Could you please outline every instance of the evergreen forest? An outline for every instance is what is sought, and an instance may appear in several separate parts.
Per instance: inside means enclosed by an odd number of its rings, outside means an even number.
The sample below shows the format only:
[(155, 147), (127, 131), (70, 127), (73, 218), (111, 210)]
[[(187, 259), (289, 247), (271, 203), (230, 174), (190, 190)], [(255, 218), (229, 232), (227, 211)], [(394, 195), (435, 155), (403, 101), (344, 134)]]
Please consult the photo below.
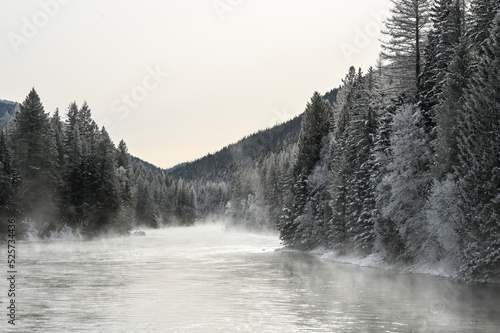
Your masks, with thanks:
[(263, 230), (277, 230), (284, 246), (306, 251), (321, 248), (341, 254), (378, 255), (387, 263), (409, 266), (430, 262), (453, 268), (457, 278), (468, 281), (499, 281), (500, 270), (500, 0), (391, 0), (391, 15), (385, 22), (380, 58), (367, 71), (350, 66), (340, 86), (324, 94), (314, 93), (300, 116), (285, 123), (253, 134), (215, 153), (166, 171), (131, 156), (123, 139), (116, 147), (104, 128), (98, 128), (87, 104), (69, 103), (62, 121), (58, 110), (47, 114), (35, 89), (31, 90), (17, 112), (0, 133), (0, 216), (22, 220), (23, 233), (47, 237), (69, 228), (89, 237), (108, 232), (126, 233), (137, 226), (159, 227), (171, 225), (191, 225), (198, 219), (225, 218), (227, 225)]

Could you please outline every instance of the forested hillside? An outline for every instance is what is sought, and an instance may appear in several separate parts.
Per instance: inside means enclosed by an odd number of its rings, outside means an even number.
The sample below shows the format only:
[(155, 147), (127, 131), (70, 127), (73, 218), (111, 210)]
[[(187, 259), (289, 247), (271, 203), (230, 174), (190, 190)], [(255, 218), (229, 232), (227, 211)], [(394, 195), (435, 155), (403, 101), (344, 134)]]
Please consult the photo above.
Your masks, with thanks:
[(251, 165), (261, 156), (277, 150), (283, 144), (289, 141), (293, 141), (300, 131), (301, 117), (300, 115), (293, 119), (268, 129), (262, 130), (246, 137), (236, 143), (230, 145), (213, 154), (209, 154), (201, 158), (175, 168), (169, 174), (176, 179), (181, 178), (188, 180), (197, 180), (217, 182), (230, 182), (235, 172), (241, 168)]
[[(171, 224), (193, 224), (196, 216), (196, 196), (193, 186), (180, 180), (174, 180), (164, 172), (136, 158), (131, 159), (124, 141), (115, 146), (104, 128), (100, 129), (92, 119), (90, 107), (85, 101), (80, 108), (73, 102), (68, 106), (65, 121), (61, 120), (58, 109), (50, 116), (45, 112), (40, 98), (33, 88), (29, 93), (16, 115), (0, 133), (0, 215), (3, 224), (12, 218), (18, 219), (18, 234), (44, 238), (56, 235), (64, 229), (86, 236), (91, 236), (107, 232), (125, 233), (137, 225), (155, 227)], [(8, 229), (4, 225), (1, 232), (6, 233)]]
[(499, 281), (500, 274), (500, 0), (392, 0), (391, 16), (386, 20), (380, 60), (365, 72), (352, 66), (339, 87), (324, 94), (314, 93), (301, 116), (279, 126), (256, 133), (215, 153), (165, 172), (136, 158), (131, 159), (123, 140), (115, 147), (104, 128), (99, 129), (92, 119), (89, 106), (85, 103), (79, 108), (74, 102), (67, 108), (66, 120), (62, 121), (57, 110), (49, 117), (34, 89), (28, 95), (14, 118), (0, 134), (0, 212), (2, 217), (14, 217), (22, 221), (26, 232), (33, 230), (44, 237), (67, 227), (90, 235), (111, 230), (125, 232), (135, 225), (159, 226), (173, 224), (192, 224), (194, 219), (223, 214), (232, 224), (259, 229), (278, 229), (284, 245), (303, 250), (325, 248), (341, 254), (377, 255), (387, 262), (410, 266), (434, 264), (453, 269), (457, 277), (469, 281)]
[(229, 200), (235, 202), (236, 196), (244, 196), (245, 200), (253, 195), (256, 190), (250, 187), (239, 183), (245, 173), (267, 156), (278, 153), (297, 140), (300, 129), (302, 116), (300, 115), (293, 119), (264, 130), (259, 131), (242, 139), (236, 143), (230, 145), (213, 154), (209, 154), (195, 161), (181, 164), (168, 172), (169, 176), (192, 184), (197, 197), (197, 214), (200, 219), (230, 217), (230, 223), (242, 225), (248, 228), (275, 229), (274, 219), (263, 219), (247, 213), (246, 205), (227, 205)]
[(255, 167), (237, 175), (233, 180), (232, 193), (229, 210), (235, 215), (253, 225), (258, 221), (275, 222), (284, 245), (305, 250), (321, 247), (341, 253), (353, 253), (364, 256), (376, 253), (391, 263), (401, 263), (411, 266), (426, 263), (438, 263), (453, 268), (459, 278), (478, 281), (498, 280), (500, 276), (500, 16), (500, 1), (484, 0), (438, 0), (432, 3), (424, 0), (393, 0), (392, 17), (387, 20), (381, 60), (366, 72), (350, 67), (332, 106), (318, 92), (313, 95), (303, 115), (301, 131), (297, 144), (290, 144), (281, 151), (260, 160)]

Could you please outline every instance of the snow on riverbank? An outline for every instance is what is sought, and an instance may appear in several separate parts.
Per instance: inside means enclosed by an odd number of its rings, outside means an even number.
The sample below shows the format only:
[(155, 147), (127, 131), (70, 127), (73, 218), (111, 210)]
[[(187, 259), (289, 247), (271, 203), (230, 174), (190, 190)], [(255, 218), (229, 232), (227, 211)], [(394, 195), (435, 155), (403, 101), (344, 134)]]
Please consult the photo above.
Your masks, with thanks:
[(422, 262), (414, 264), (410, 266), (400, 263), (394, 264), (390, 264), (385, 261), (383, 256), (379, 253), (371, 254), (367, 256), (363, 256), (355, 254), (340, 254), (337, 252), (323, 248), (319, 248), (308, 251), (302, 251), (290, 248), (282, 248), (277, 251), (288, 253), (304, 253), (316, 256), (322, 260), (337, 263), (355, 265), (361, 267), (390, 270), (406, 274), (421, 274), (450, 279), (457, 279), (457, 272), (453, 267), (453, 263), (444, 261), (433, 263)]

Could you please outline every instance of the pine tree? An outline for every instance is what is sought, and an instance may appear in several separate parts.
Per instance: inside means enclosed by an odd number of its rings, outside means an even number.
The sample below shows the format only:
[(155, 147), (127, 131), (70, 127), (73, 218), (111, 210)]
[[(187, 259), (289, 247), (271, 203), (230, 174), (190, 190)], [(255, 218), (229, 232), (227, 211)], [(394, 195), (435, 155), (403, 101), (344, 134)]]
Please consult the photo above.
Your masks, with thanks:
[[(431, 177), (428, 167), (431, 156), (424, 131), (419, 125), (422, 117), (420, 111), (409, 105), (402, 107), (394, 117), (393, 130), (391, 137), (391, 148), (393, 155), (392, 159), (388, 166), (388, 172), (380, 185), (381, 189), (390, 189), (390, 195), (382, 212), (384, 218), (394, 222), (394, 228), (404, 245), (404, 252), (400, 258), (409, 261), (413, 261), (423, 254), (428, 236), (425, 215), (425, 205), (430, 193)], [(389, 253), (398, 247), (384, 249)], [(392, 244), (397, 245), (397, 241)]]
[(53, 130), (55, 138), (58, 158), (58, 166), (62, 169), (64, 169), (65, 161), (64, 155), (63, 138), (63, 124), (60, 117), (58, 108), (56, 109), (51, 119), (52, 130)]
[[(4, 131), (0, 129), (0, 218), (5, 224), (9, 218), (14, 218), (18, 217), (20, 213), (19, 200), (19, 186), (20, 178), (16, 171), (12, 166), (10, 152), (7, 146), (7, 142)], [(6, 225), (2, 225), (3, 228), (1, 233), (6, 233), (7, 229)]]
[(330, 197), (330, 207), (332, 210), (332, 216), (328, 223), (328, 227), (327, 238), (329, 247), (344, 252), (351, 245), (348, 241), (348, 232), (347, 219), (349, 202), (348, 201), (348, 183), (352, 169), (347, 155), (346, 146), (349, 139), (349, 133), (352, 109), (356, 99), (356, 91), (359, 78), (354, 67), (351, 67), (343, 82), (343, 84), (338, 94), (333, 116), (333, 136), (331, 142), (332, 156), (330, 169), (331, 174), (329, 187)]
[(294, 167), (293, 203), (291, 209), (290, 220), (281, 222), (280, 236), (283, 242), (287, 245), (297, 245), (296, 241), (301, 237), (296, 234), (299, 223), (296, 219), (303, 214), (309, 195), (307, 187), (307, 180), (320, 158), (320, 154), (323, 144), (323, 138), (328, 134), (329, 130), (331, 114), (331, 107), (327, 101), (323, 99), (319, 93), (315, 92), (307, 106), (303, 116), (301, 130), (298, 143), (298, 152), (297, 161)]
[(327, 223), (331, 218), (331, 210), (329, 206), (330, 196), (328, 191), (329, 185), (329, 165), (331, 158), (330, 153), (331, 151), (329, 143), (331, 140), (331, 135), (327, 135), (323, 139), (322, 147), (320, 155), (320, 159), (307, 179), (306, 185), (307, 199), (304, 211), (296, 220), (297, 224), (296, 240), (296, 247), (303, 249), (312, 249), (318, 247), (328, 247), (327, 233), (328, 229)]
[(125, 141), (121, 140), (117, 147), (116, 156), (116, 165), (117, 167), (116, 172), (118, 184), (120, 207), (116, 221), (119, 222), (118, 229), (119, 233), (126, 233), (131, 230), (134, 222), (134, 207), (132, 191), (134, 185), (132, 173), (132, 168), (130, 164), (130, 156)]
[(118, 170), (120, 189), (120, 194), (121, 202), (126, 205), (130, 204), (132, 199), (132, 177), (131, 172), (130, 157), (126, 143), (122, 139), (118, 144), (116, 156), (116, 161)]
[(435, 116), (437, 126), (436, 139), (434, 143), (435, 159), (434, 173), (437, 180), (443, 180), (448, 175), (452, 174), (459, 165), (458, 154), (458, 125), (463, 117), (464, 93), (471, 77), (471, 60), (468, 40), (463, 38), (454, 50), (454, 54), (447, 69), (443, 82), (441, 98), (437, 107), (438, 111)]
[(181, 225), (191, 225), (195, 222), (196, 214), (196, 195), (193, 188), (188, 184), (181, 180), (177, 183), (177, 199), (176, 212), (178, 220)]
[(137, 223), (152, 226), (154, 221), (153, 220), (152, 204), (152, 200), (150, 192), (149, 185), (145, 179), (140, 175), (136, 182), (137, 189), (135, 213)]
[(66, 153), (66, 163), (69, 169), (80, 163), (82, 155), (82, 144), (81, 142), (78, 115), (79, 111), (76, 102), (72, 102), (67, 109), (67, 118), (65, 126), (64, 149)]
[(93, 220), (91, 226), (93, 231), (97, 230), (101, 230), (106, 227), (115, 226), (117, 221), (115, 219), (120, 206), (119, 187), (116, 170), (115, 156), (116, 152), (115, 147), (104, 127), (103, 127), (100, 133), (100, 137), (97, 143), (97, 149), (95, 153), (95, 177), (92, 178), (96, 180), (95, 184), (91, 184), (93, 194), (92, 198), (87, 197), (87, 202), (91, 202), (94, 209), (92, 210)]
[(398, 82), (396, 89), (398, 95), (404, 95), (411, 100), (419, 93), (421, 85), (420, 79), (422, 68), (424, 47), (425, 31), (429, 22), (429, 0), (391, 0), (393, 7), (390, 9), (392, 16), (385, 22), (386, 30), (382, 32), (389, 37), (388, 41), (383, 42), (381, 55), (385, 60), (389, 61), (393, 79)]
[(374, 149), (374, 139), (376, 132), (376, 115), (370, 102), (374, 91), (375, 77), (371, 68), (365, 78), (360, 71), (357, 80), (355, 98), (348, 128), (349, 135), (345, 144), (346, 158), (351, 171), (348, 175), (346, 197), (348, 204), (346, 215), (346, 225), (350, 242), (358, 252), (371, 253), (374, 241), (374, 211), (375, 207), (374, 188), (372, 178), (376, 171), (372, 157)]
[(433, 133), (436, 123), (436, 117), (440, 112), (438, 104), (442, 99), (443, 91), (443, 85), (448, 71), (448, 67), (455, 54), (454, 50), (459, 43), (464, 33), (465, 26), (463, 8), (463, 0), (439, 0), (434, 2), (430, 12), (432, 27), (427, 38), (427, 45), (425, 51), (425, 62), (421, 76), (421, 82), (422, 86), (419, 103), (424, 119), (424, 123), (427, 133)]
[(63, 172), (64, 186), (64, 208), (65, 206), (64, 218), (70, 226), (76, 227), (80, 227), (85, 224), (84, 220), (87, 220), (83, 212), (85, 185), (85, 174), (84, 170), (86, 164), (83, 159), (82, 141), (80, 136), (79, 111), (76, 102), (71, 102), (67, 109), (67, 117), (64, 128), (63, 148), (64, 152), (65, 160)]
[(86, 101), (85, 100), (77, 114), (77, 119), (79, 131), (80, 136), (82, 145), (82, 153), (86, 154), (96, 149), (97, 139), (99, 134), (99, 130), (97, 125), (92, 118), (91, 114), (91, 110)]
[(298, 146), (299, 144), (298, 160), (295, 169), (295, 174), (298, 175), (302, 174), (308, 176), (312, 170), (320, 158), (320, 153), (322, 146), (322, 140), (324, 136), (328, 134), (329, 130), (331, 108), (328, 102), (317, 92), (315, 92), (307, 106), (303, 116), (301, 129)]
[(498, 188), (500, 188), (500, 49), (500, 13), (493, 22), (486, 44), (483, 46), (476, 72), (472, 78), (464, 98), (464, 116), (458, 129), (459, 157), (460, 164), (457, 169), (459, 201), (462, 217), (460, 224), (461, 247), (463, 251), (463, 259), (465, 263), (462, 269), (466, 277), (470, 279), (498, 277), (500, 266), (500, 212)]
[(490, 34), (490, 29), (493, 20), (500, 7), (500, 2), (497, 0), (472, 0), (470, 4), (470, 14), (468, 18), (469, 21), (467, 35), (472, 45), (471, 49), (474, 51), (474, 55), (479, 56), (483, 53), (483, 48)]
[(55, 136), (50, 125), (48, 114), (44, 110), (40, 98), (33, 88), (20, 106), (20, 110), (16, 115), (13, 128), (9, 138), (11, 142), (10, 146), (15, 148), (12, 152), (12, 159), (14, 167), (18, 170), (21, 179), (20, 192), (22, 196), (21, 206), (27, 217), (42, 223), (49, 223), (56, 213), (55, 205), (58, 195), (57, 191), (58, 177), (57, 153)]

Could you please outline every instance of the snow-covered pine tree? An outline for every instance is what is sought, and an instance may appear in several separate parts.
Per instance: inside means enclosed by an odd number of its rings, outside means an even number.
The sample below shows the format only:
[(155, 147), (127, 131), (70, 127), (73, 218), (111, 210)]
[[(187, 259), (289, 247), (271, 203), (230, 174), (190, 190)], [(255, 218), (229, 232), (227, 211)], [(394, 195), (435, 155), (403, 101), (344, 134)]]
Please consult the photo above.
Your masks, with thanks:
[(454, 49), (454, 54), (447, 69), (447, 72), (443, 80), (443, 84), (441, 98), (437, 107), (438, 111), (435, 116), (437, 127), (436, 136), (436, 140), (434, 141), (435, 161), (434, 171), (436, 179), (440, 180), (446, 178), (446, 175), (453, 173), (454, 169), (459, 166), (458, 156), (457, 135), (458, 125), (463, 115), (464, 93), (472, 73), (471, 68), (471, 61), (469, 48), (469, 44), (466, 38), (462, 38), (460, 42)]
[(498, 13), (492, 24), (488, 38), (483, 46), (477, 69), (472, 78), (464, 97), (464, 116), (459, 127), (458, 135), (460, 165), (456, 169), (458, 180), (458, 189), (462, 219), (460, 223), (464, 264), (462, 270), (466, 278), (471, 279), (498, 277), (500, 272), (500, 195), (498, 190), (500, 186), (500, 16)]
[(279, 186), (281, 190), (280, 195), (281, 200), (280, 209), (276, 223), (276, 228), (280, 231), (280, 235), (285, 235), (285, 229), (289, 226), (292, 219), (292, 207), (294, 198), (293, 193), (293, 187), (294, 183), (293, 174), (293, 168), (296, 163), (296, 158), (298, 150), (297, 143), (292, 143), (288, 149), (283, 149), (279, 156), (280, 173)]
[(97, 144), (96, 151), (91, 155), (95, 155), (95, 164), (94, 170), (95, 176), (93, 178), (97, 183), (91, 184), (92, 194), (92, 198), (87, 197), (86, 202), (91, 203), (93, 218), (91, 222), (91, 229), (93, 232), (103, 230), (104, 228), (115, 227), (116, 219), (116, 215), (120, 207), (119, 192), (119, 186), (117, 177), (115, 157), (116, 157), (116, 149), (107, 132), (103, 127), (100, 133)]
[(20, 215), (19, 204), (19, 187), (20, 179), (18, 174), (11, 164), (11, 159), (10, 152), (7, 146), (7, 140), (4, 131), (0, 129), (0, 206), (0, 218), (5, 225), (0, 225), (3, 228), (1, 233), (7, 233), (7, 222), (9, 218), (15, 218)]
[(374, 141), (374, 151), (372, 156), (373, 160), (374, 171), (371, 176), (371, 181), (374, 187), (375, 208), (373, 212), (375, 240), (374, 245), (374, 251), (382, 254), (388, 262), (394, 262), (401, 258), (404, 253), (404, 244), (397, 230), (395, 222), (389, 217), (383, 215), (381, 211), (390, 203), (391, 184), (384, 182), (384, 177), (389, 173), (388, 168), (393, 156), (391, 149), (392, 124), (394, 115), (399, 108), (404, 103), (401, 98), (393, 93), (391, 88), (393, 84), (387, 67), (383, 66), (379, 60), (376, 72), (373, 72), (376, 76), (372, 90), (373, 90), (370, 100), (370, 106), (376, 115), (377, 120)]
[(81, 140), (82, 148), (82, 153), (87, 155), (90, 151), (94, 151), (96, 148), (96, 140), (99, 131), (97, 126), (93, 120), (91, 114), (91, 110), (86, 101), (85, 100), (78, 112), (77, 117), (79, 132)]
[(328, 247), (327, 235), (328, 227), (328, 222), (331, 218), (331, 210), (329, 206), (330, 197), (329, 194), (329, 166), (331, 158), (330, 153), (331, 151), (329, 143), (331, 140), (331, 135), (323, 136), (323, 142), (319, 160), (307, 179), (306, 187), (307, 193), (307, 200), (303, 214), (296, 219), (297, 225), (297, 243), (296, 247), (303, 249), (311, 249), (319, 247)]
[(420, 90), (420, 80), (424, 49), (425, 31), (429, 22), (429, 0), (391, 0), (392, 6), (390, 10), (392, 15), (385, 23), (386, 28), (383, 32), (389, 39), (383, 42), (381, 55), (383, 59), (388, 61), (391, 69), (391, 76), (397, 84), (395, 87), (397, 95), (404, 95), (412, 102)]
[(130, 204), (132, 199), (132, 177), (131, 172), (130, 157), (127, 146), (124, 140), (120, 140), (117, 149), (116, 155), (116, 159), (118, 174), (118, 178), (120, 186), (120, 194), (121, 202), (126, 205)]
[(470, 47), (467, 37), (463, 37), (454, 50), (454, 54), (447, 69), (442, 89), (442, 97), (437, 107), (436, 121), (437, 125), (436, 138), (433, 143), (434, 153), (434, 167), (432, 168), (434, 180), (431, 191), (431, 195), (428, 201), (427, 214), (429, 225), (429, 233), (436, 236), (439, 246), (436, 250), (433, 260), (451, 260), (456, 266), (460, 266), (460, 247), (463, 237), (463, 229), (458, 222), (462, 219), (459, 207), (457, 184), (457, 172), (463, 175), (463, 169), (459, 160), (460, 153), (458, 140), (459, 132), (459, 125), (464, 121), (464, 99), (466, 88), (471, 76), (471, 66)]
[(436, 0), (433, 5), (430, 12), (432, 26), (427, 38), (427, 44), (425, 50), (425, 61), (421, 75), (421, 90), (418, 104), (422, 111), (426, 132), (435, 135), (434, 130), (436, 126), (436, 116), (440, 113), (438, 102), (442, 100), (442, 92), (449, 65), (455, 54), (454, 50), (460, 41), (464, 33), (465, 27), (463, 8), (463, 0)]
[(66, 164), (69, 169), (80, 163), (82, 155), (82, 145), (80, 135), (78, 109), (76, 102), (71, 102), (67, 109), (67, 117), (65, 125), (64, 135), (64, 149), (66, 153)]
[(496, 0), (471, 0), (470, 5), (470, 14), (468, 17), (468, 26), (467, 35), (472, 45), (471, 49), (474, 55), (478, 57), (482, 54), (484, 45), (489, 36), (492, 22), (500, 8), (500, 1)]
[(329, 190), (331, 199), (329, 204), (332, 210), (332, 217), (328, 222), (327, 240), (330, 248), (343, 252), (351, 245), (348, 241), (347, 217), (349, 204), (347, 191), (348, 187), (349, 175), (352, 170), (346, 155), (346, 143), (349, 137), (349, 126), (353, 105), (355, 101), (356, 85), (358, 78), (356, 71), (354, 67), (350, 67), (349, 72), (345, 78), (337, 96), (337, 102), (334, 107), (334, 111), (332, 120), (333, 135), (331, 141), (332, 156), (331, 160), (330, 173), (331, 171)]
[(116, 153), (117, 177), (119, 188), (120, 210), (118, 218), (120, 222), (120, 232), (125, 233), (132, 228), (134, 215), (132, 191), (133, 187), (132, 170), (130, 162), (130, 157), (126, 143), (122, 139), (118, 145)]
[(322, 147), (324, 137), (328, 134), (330, 126), (330, 121), (331, 107), (328, 101), (324, 100), (322, 96), (316, 91), (307, 105), (303, 116), (300, 135), (299, 135), (297, 160), (293, 172), (294, 179), (293, 192), (293, 204), (291, 209), (290, 220), (281, 222), (280, 236), (285, 245), (295, 246), (299, 245), (301, 236), (296, 233), (298, 226), (301, 222), (295, 219), (301, 216), (304, 211), (309, 197), (307, 186), (307, 180), (316, 164), (320, 159), (320, 154)]
[(178, 221), (182, 225), (191, 225), (195, 222), (196, 214), (196, 196), (193, 187), (189, 183), (185, 182), (180, 179), (177, 184), (177, 201), (176, 212)]
[[(63, 124), (60, 117), (59, 113), (59, 109), (58, 111), (57, 107), (53, 115), (50, 120), (52, 128), (53, 129), (56, 143), (56, 147), (58, 156), (58, 166), (60, 167), (60, 171), (64, 169), (65, 161), (64, 155), (63, 138)], [(62, 173), (60, 176), (62, 177)]]
[(349, 134), (345, 143), (345, 152), (351, 171), (348, 173), (346, 199), (349, 204), (347, 208), (346, 225), (350, 242), (356, 251), (366, 254), (372, 253), (374, 241), (374, 224), (375, 196), (373, 177), (376, 172), (373, 158), (374, 146), (374, 140), (376, 132), (376, 114), (371, 104), (374, 92), (375, 78), (373, 69), (370, 69), (365, 77), (359, 71), (355, 88), (355, 94), (348, 129)]
[[(382, 210), (382, 217), (394, 222), (394, 228), (404, 245), (404, 251), (399, 259), (412, 262), (424, 253), (424, 248), (429, 249), (427, 242), (428, 236), (424, 209), (429, 193), (431, 182), (431, 175), (428, 167), (431, 156), (426, 135), (420, 126), (422, 119), (420, 110), (410, 105), (403, 105), (394, 116), (393, 128), (391, 138), (392, 159), (388, 166), (388, 171), (379, 187), (379, 191), (385, 189), (390, 190), (390, 196)], [(390, 253), (394, 249), (386, 248), (385, 250)]]
[(76, 102), (71, 102), (67, 109), (67, 117), (64, 128), (63, 144), (65, 159), (64, 167), (62, 170), (64, 182), (64, 191), (63, 217), (72, 227), (79, 227), (83, 224), (82, 220), (84, 220), (82, 211), (84, 202), (84, 176), (82, 168), (83, 166), (83, 157), (82, 142), (80, 134), (79, 115), (78, 117), (79, 110)]
[[(149, 185), (143, 174), (139, 174), (136, 180), (136, 187), (135, 191), (136, 195), (135, 210), (135, 219), (138, 224), (142, 224), (150, 226), (153, 226), (154, 222), (153, 215), (153, 202)], [(141, 164), (142, 168), (145, 167)], [(177, 198), (177, 195), (174, 197)]]
[(10, 142), (9, 146), (14, 148), (12, 152), (12, 159), (13, 165), (18, 171), (21, 178), (20, 193), (22, 193), (21, 204), (23, 212), (27, 218), (36, 219), (41, 223), (50, 223), (57, 214), (55, 205), (58, 195), (58, 178), (59, 170), (55, 137), (49, 121), (49, 116), (45, 112), (39, 96), (33, 87), (21, 106), (14, 120), (14, 125), (9, 136)]

